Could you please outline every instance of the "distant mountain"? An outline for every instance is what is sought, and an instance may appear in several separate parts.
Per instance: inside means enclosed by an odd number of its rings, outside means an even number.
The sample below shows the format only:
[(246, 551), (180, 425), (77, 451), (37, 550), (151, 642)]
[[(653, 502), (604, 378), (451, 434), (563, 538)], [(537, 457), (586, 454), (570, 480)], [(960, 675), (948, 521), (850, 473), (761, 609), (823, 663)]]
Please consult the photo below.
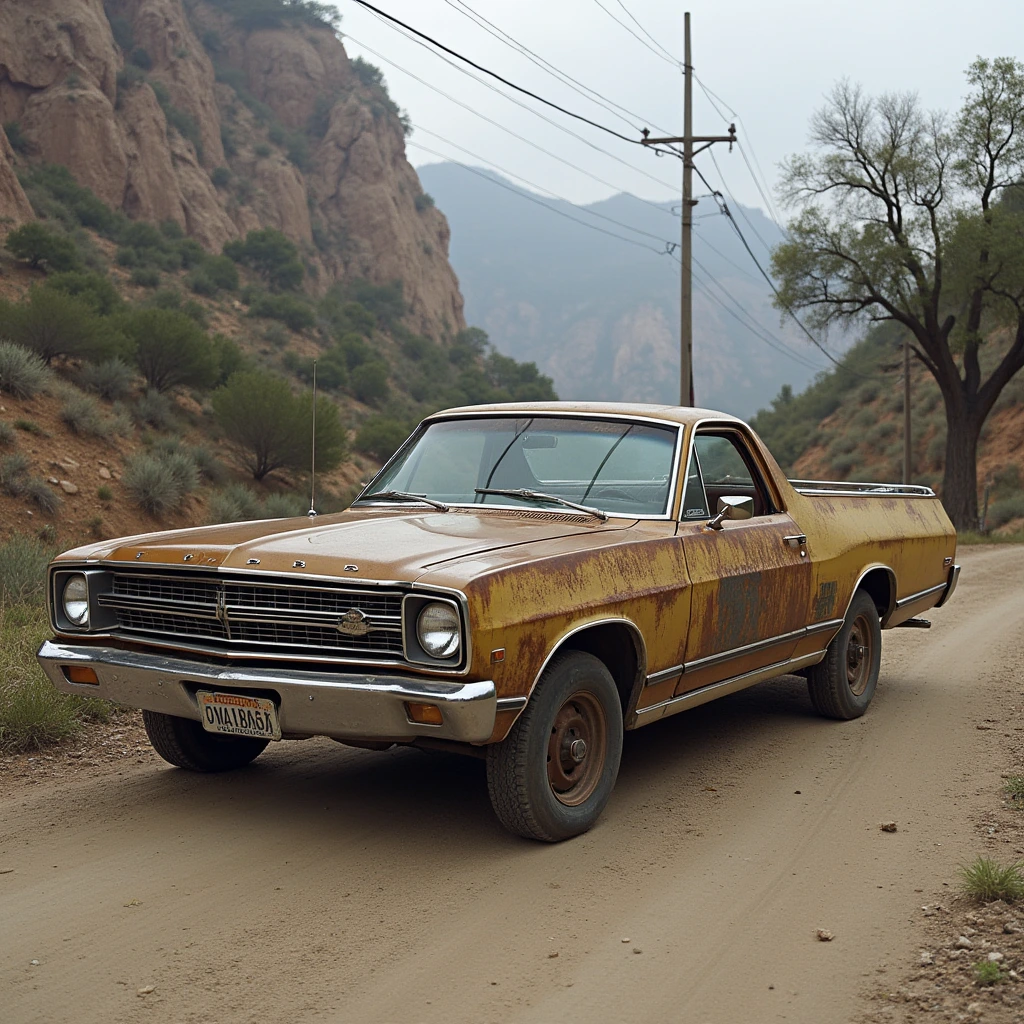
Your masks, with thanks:
[[(422, 183), (448, 218), (451, 228), (450, 260), (459, 278), (468, 322), (484, 327), (498, 350), (519, 360), (533, 360), (551, 377), (562, 398), (678, 402), (679, 262), (592, 230), (523, 198), (527, 194), (570, 216), (661, 249), (664, 243), (631, 232), (556, 200), (535, 196), (488, 170), (490, 181), (458, 164), (443, 163), (417, 169)], [(771, 348), (698, 288), (694, 298), (696, 403), (747, 417), (768, 403), (787, 382), (798, 392), (813, 378), (816, 371)], [(783, 340), (808, 363), (823, 368), (827, 362), (794, 327), (779, 327), (779, 315), (770, 305), (770, 291), (730, 226), (708, 199), (695, 209), (694, 256), (758, 325)], [(669, 241), (678, 239), (680, 222), (669, 204), (657, 207), (622, 193), (587, 209)], [(768, 258), (757, 234), (770, 246), (780, 239), (779, 229), (757, 209), (743, 209), (757, 233), (740, 217), (740, 225), (765, 266)]]

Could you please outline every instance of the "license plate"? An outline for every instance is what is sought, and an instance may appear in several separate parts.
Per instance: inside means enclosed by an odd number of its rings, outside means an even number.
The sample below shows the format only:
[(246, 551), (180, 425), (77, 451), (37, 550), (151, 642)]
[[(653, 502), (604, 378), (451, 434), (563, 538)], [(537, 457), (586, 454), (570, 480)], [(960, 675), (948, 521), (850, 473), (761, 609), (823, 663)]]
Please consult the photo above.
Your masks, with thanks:
[(209, 732), (234, 736), (280, 740), (281, 734), (276, 704), (270, 699), (199, 690), (197, 694), (204, 729)]

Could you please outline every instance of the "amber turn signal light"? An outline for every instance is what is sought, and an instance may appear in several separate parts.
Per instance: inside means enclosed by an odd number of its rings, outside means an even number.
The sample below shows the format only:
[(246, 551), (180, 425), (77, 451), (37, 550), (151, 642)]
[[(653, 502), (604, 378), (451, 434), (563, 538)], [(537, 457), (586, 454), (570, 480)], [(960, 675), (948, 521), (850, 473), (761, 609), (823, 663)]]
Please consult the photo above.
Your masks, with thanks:
[(432, 704), (406, 702), (405, 705), (410, 721), (418, 724), (433, 725), (443, 725), (443, 720), (440, 708)]
[(99, 680), (94, 669), (84, 666), (71, 665), (69, 666), (62, 666), (63, 673), (68, 680), (73, 683), (84, 684), (99, 685)]

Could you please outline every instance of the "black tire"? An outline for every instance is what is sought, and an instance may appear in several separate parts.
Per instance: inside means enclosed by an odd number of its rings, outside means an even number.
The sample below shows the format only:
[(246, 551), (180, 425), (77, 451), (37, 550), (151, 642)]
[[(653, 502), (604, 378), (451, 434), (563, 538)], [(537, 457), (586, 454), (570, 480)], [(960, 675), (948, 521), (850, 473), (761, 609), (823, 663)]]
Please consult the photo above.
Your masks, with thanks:
[(266, 747), (268, 741), (254, 738), (223, 736), (207, 732), (199, 722), (175, 716), (143, 710), (143, 719), (148, 738), (156, 752), (167, 762), (178, 767), (199, 772), (221, 772), (240, 768), (252, 762)]
[(505, 739), (487, 749), (487, 783), (492, 806), (502, 824), (516, 835), (554, 843), (588, 831), (598, 819), (614, 788), (621, 757), (623, 733), (623, 713), (614, 680), (603, 662), (589, 654), (572, 650), (553, 659), (524, 710)]
[(880, 666), (881, 636), (879, 613), (871, 597), (865, 591), (858, 591), (854, 596), (842, 628), (829, 645), (824, 660), (807, 670), (808, 689), (814, 709), (822, 716), (842, 720), (849, 720), (862, 716), (870, 704), (876, 689)]

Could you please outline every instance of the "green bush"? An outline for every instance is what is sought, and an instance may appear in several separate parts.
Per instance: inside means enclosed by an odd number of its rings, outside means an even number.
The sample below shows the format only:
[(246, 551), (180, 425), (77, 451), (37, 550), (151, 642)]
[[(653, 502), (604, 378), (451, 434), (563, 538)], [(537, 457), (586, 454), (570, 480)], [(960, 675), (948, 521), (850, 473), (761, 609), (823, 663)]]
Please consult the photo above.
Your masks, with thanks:
[(261, 518), (272, 519), (294, 518), (305, 514), (307, 510), (305, 498), (294, 494), (275, 493), (267, 496), (264, 501), (260, 515)]
[(0, 545), (0, 605), (42, 602), (45, 596), (47, 566), (54, 553), (43, 545), (36, 538), (13, 532), (8, 539)]
[(167, 391), (177, 386), (208, 387), (216, 380), (218, 370), (215, 353), (205, 332), (183, 311), (159, 309), (135, 310), (123, 318), (122, 327), (128, 338), (134, 343), (136, 366), (149, 386), (159, 391)]
[(254, 152), (257, 157), (261, 159), (264, 159), (270, 156), (272, 152), (271, 146), (266, 143), (259, 143), (254, 148)]
[(109, 438), (111, 431), (110, 424), (103, 416), (99, 406), (94, 398), (83, 393), (71, 392), (65, 399), (60, 411), (60, 418), (73, 434), (101, 438)]
[(127, 222), (123, 214), (113, 211), (87, 188), (77, 183), (66, 166), (55, 164), (43, 164), (34, 166), (19, 174), (19, 178), (38, 216), (57, 218), (68, 227), (80, 226), (96, 230), (107, 238), (114, 238)]
[(153, 267), (136, 267), (130, 276), (130, 283), (137, 286), (151, 288), (155, 288), (159, 286), (161, 281), (161, 276), (159, 271)]
[(108, 503), (114, 499), (114, 493), (111, 487), (106, 484), (98, 486), (97, 493), (97, 497), (101, 502)]
[(220, 334), (214, 334), (211, 339), (211, 346), (218, 367), (215, 385), (219, 386), (225, 383), (235, 373), (247, 368), (248, 360), (237, 343), (233, 339)]
[(0, 458), (0, 489), (9, 497), (19, 497), (23, 494), (28, 478), (30, 467), (30, 462), (27, 456), (22, 453), (16, 453)]
[(52, 374), (39, 356), (18, 345), (0, 340), (0, 393), (6, 393), (18, 398), (27, 399), (47, 390), (52, 380)]
[(212, 297), (216, 295), (219, 289), (202, 267), (193, 269), (187, 279), (188, 286), (193, 293), (206, 297)]
[(175, 426), (174, 404), (168, 396), (154, 389), (150, 388), (141, 395), (136, 401), (133, 413), (135, 420), (143, 425), (150, 426), (162, 431), (172, 430)]
[(122, 480), (123, 487), (130, 501), (144, 511), (158, 519), (179, 508), (187, 493), (182, 484), (183, 467), (180, 460), (140, 452), (126, 460)]
[(134, 47), (131, 51), (128, 60), (135, 66), (145, 71), (152, 70), (152, 59), (146, 50), (142, 47)]
[(3, 129), (12, 148), (15, 152), (21, 155), (25, 155), (29, 149), (28, 141), (25, 136), (18, 121), (12, 121), (4, 124)]
[[(255, 370), (236, 374), (213, 395), (214, 413), (237, 460), (257, 481), (279, 468), (304, 469), (309, 465), (311, 450), (312, 399), (309, 394), (294, 396), (285, 379), (265, 371)], [(339, 465), (345, 455), (346, 433), (334, 404), (322, 396), (316, 401), (316, 443), (318, 468), (326, 471)]]
[(374, 360), (359, 365), (351, 374), (350, 386), (353, 393), (359, 400), (365, 403), (376, 405), (382, 402), (388, 395), (390, 391), (388, 380), (388, 368), (385, 363)]
[(56, 513), (62, 505), (62, 498), (47, 482), (37, 477), (30, 477), (25, 482), (23, 489), (22, 496), (34, 502), (39, 509), (45, 513), (51, 515)]
[(20, 303), (0, 302), (0, 335), (37, 354), (47, 364), (57, 356), (100, 358), (112, 356), (124, 348), (124, 338), (109, 328), (82, 299), (46, 288), (35, 287), (30, 290), (28, 301)]
[(1018, 492), (991, 503), (988, 510), (987, 525), (991, 528), (997, 528), (1015, 519), (1024, 518), (1024, 492)]
[(202, 262), (201, 267), (217, 288), (229, 291), (236, 291), (239, 286), (239, 276), (237, 268), (232, 260), (225, 256), (213, 256), (207, 255)]
[(79, 250), (72, 239), (49, 228), (37, 221), (31, 221), (13, 230), (7, 236), (5, 244), (9, 252), (17, 259), (28, 262), (31, 267), (59, 271), (69, 271), (75, 268), (80, 262)]
[(347, 287), (348, 298), (362, 306), (375, 317), (381, 327), (390, 328), (404, 317), (406, 309), (403, 293), (403, 281), (396, 280), (387, 285), (381, 286), (374, 285), (365, 280), (356, 280)]
[(47, 436), (37, 422), (28, 419), (21, 418), (14, 420), (14, 425), (16, 429), (29, 433), (35, 436)]
[(80, 386), (87, 390), (97, 394), (106, 401), (112, 402), (126, 399), (130, 396), (135, 378), (134, 370), (121, 359), (115, 358), (98, 363), (86, 363), (80, 370), (77, 376), (77, 380)]
[(273, 319), (285, 324), (290, 330), (299, 331), (313, 327), (316, 321), (314, 311), (307, 300), (298, 296), (285, 294), (271, 294), (263, 293), (252, 297), (249, 307), (249, 315)]
[(395, 420), (384, 416), (375, 416), (366, 420), (360, 429), (355, 439), (354, 446), (356, 450), (369, 456), (382, 463), (387, 461), (405, 440), (408, 435), (408, 430)]
[(98, 315), (105, 316), (117, 311), (123, 304), (117, 288), (105, 274), (91, 271), (68, 271), (48, 275), (43, 287), (57, 291), (77, 298), (88, 305)]
[(313, 0), (209, 0), (210, 5), (225, 11), (242, 28), (249, 30), (286, 27), (292, 25), (308, 24), (314, 27), (336, 27), (341, 16), (333, 5)]
[(1000, 900), (1011, 903), (1024, 898), (1024, 861), (1004, 866), (988, 858), (979, 856), (975, 861), (968, 865), (962, 865), (960, 869), (961, 889), (965, 895), (979, 902), (985, 903)]
[(209, 499), (207, 521), (212, 524), (249, 521), (261, 518), (259, 499), (251, 489), (241, 484), (234, 484), (212, 494)]
[(428, 193), (424, 192), (417, 195), (414, 200), (414, 205), (417, 212), (422, 212), (427, 209), (434, 207), (435, 203), (434, 198)]
[(294, 243), (279, 231), (271, 228), (249, 231), (244, 241), (238, 240), (227, 243), (224, 247), (223, 253), (235, 262), (251, 269), (264, 279), (269, 286), (276, 290), (289, 290), (297, 288), (301, 284), (305, 271), (298, 257), (298, 251)]
[(5, 421), (0, 421), (0, 447), (14, 447), (17, 443), (17, 433), (14, 427), (9, 423)]

